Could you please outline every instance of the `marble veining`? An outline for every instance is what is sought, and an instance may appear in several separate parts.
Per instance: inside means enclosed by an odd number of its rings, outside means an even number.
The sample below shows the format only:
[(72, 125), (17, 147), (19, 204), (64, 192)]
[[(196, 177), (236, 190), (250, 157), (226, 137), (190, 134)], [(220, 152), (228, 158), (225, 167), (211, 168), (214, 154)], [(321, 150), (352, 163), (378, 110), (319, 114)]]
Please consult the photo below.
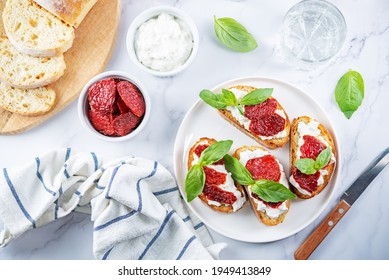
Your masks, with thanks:
[[(226, 80), (250, 75), (271, 77), (292, 83), (310, 94), (329, 114), (337, 132), (343, 156), (340, 176), (333, 199), (317, 220), (300, 232), (283, 240), (264, 244), (254, 244), (236, 241), (211, 231), (215, 242), (224, 242), (229, 245), (221, 254), (222, 259), (292, 259), (294, 252), (310, 233), (338, 202), (339, 197), (377, 155), (389, 145), (388, 113), (389, 93), (389, 4), (387, 0), (355, 1), (329, 0), (343, 12), (348, 26), (346, 40), (339, 54), (326, 63), (315, 65), (302, 64), (292, 60), (283, 53), (280, 43), (280, 35), (283, 16), (297, 0), (284, 0), (281, 4), (274, 1), (258, 0), (235, 1), (229, 0), (149, 0), (145, 1), (123, 0), (118, 40), (112, 57), (106, 69), (124, 71), (133, 75), (145, 84), (151, 96), (152, 110), (149, 122), (143, 131), (133, 140), (123, 143), (108, 143), (95, 138), (84, 130), (78, 120), (76, 102), (70, 104), (67, 108), (45, 123), (22, 134), (10, 136), (0, 136), (0, 167), (13, 167), (50, 150), (62, 147), (71, 147), (76, 150), (93, 152), (119, 157), (130, 155), (158, 160), (173, 173), (173, 150), (176, 133), (185, 114), (198, 98), (199, 91), (204, 88), (210, 88)], [(142, 11), (157, 5), (175, 6), (187, 12), (194, 20), (199, 30), (200, 38), (199, 52), (194, 62), (185, 72), (170, 78), (156, 78), (137, 68), (128, 57), (125, 44), (127, 30), (133, 19)], [(310, 259), (389, 259), (389, 245), (387, 238), (389, 231), (389, 185), (389, 167), (387, 167), (371, 185), (313, 254)], [(93, 259), (92, 223), (89, 216), (73, 212), (70, 216), (43, 227), (27, 233), (5, 248), (0, 249), (0, 259)], [(242, 23), (257, 39), (260, 47), (252, 52), (243, 54), (224, 48), (215, 37), (213, 29), (213, 15), (220, 17), (233, 17)], [(361, 73), (365, 81), (365, 98), (361, 107), (350, 120), (346, 119), (338, 108), (333, 94), (338, 79), (351, 68)]]

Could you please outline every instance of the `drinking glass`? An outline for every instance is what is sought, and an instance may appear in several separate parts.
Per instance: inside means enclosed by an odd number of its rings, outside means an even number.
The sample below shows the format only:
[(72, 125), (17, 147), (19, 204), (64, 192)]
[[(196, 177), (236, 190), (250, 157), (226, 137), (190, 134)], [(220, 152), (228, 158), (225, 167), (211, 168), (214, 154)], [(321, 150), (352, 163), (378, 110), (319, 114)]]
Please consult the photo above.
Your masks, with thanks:
[(345, 20), (339, 9), (329, 2), (322, 0), (305, 0), (298, 3), (291, 8), (284, 17), (282, 29), (282, 44), (286, 51), (295, 57), (303, 61), (312, 63), (317, 62), (323, 62), (333, 57), (341, 48), (345, 40), (347, 29)]

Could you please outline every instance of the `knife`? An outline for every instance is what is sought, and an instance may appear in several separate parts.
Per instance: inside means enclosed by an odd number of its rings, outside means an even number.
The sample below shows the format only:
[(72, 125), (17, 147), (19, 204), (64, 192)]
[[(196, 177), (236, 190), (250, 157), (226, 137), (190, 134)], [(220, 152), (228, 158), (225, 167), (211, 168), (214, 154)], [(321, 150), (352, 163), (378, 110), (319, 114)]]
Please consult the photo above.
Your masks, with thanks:
[(389, 146), (376, 158), (354, 182), (343, 194), (338, 204), (328, 215), (322, 222), (301, 245), (295, 252), (294, 256), (296, 260), (303, 260), (308, 258), (340, 220), (347, 212), (353, 204), (359, 197), (374, 179), (385, 167), (389, 162)]

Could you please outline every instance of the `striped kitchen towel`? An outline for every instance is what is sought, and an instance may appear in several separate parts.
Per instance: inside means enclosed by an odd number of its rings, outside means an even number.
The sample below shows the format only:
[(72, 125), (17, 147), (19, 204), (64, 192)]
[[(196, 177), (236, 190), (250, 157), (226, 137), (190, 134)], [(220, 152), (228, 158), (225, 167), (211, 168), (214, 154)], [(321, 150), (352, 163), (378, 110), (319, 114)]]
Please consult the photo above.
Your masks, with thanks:
[(214, 244), (206, 228), (186, 207), (180, 195), (176, 182), (170, 173), (160, 163), (140, 158), (128, 157), (117, 160), (110, 160), (91, 153), (81, 153), (68, 149), (61, 149), (36, 158), (21, 167), (1, 170), (0, 179), (0, 217), (4, 224), (4, 228), (0, 233), (0, 247), (4, 246), (28, 230), (39, 227), (65, 216), (74, 211), (88, 211), (94, 224), (94, 239), (93, 246), (94, 254), (97, 259), (216, 259), (225, 244)]

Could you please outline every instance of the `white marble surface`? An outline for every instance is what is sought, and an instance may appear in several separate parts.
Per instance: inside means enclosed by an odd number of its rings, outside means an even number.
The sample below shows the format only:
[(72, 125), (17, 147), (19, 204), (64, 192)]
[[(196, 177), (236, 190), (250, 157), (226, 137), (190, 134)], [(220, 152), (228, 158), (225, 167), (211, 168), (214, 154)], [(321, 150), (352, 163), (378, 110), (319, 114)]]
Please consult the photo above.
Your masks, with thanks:
[[(267, 76), (293, 83), (307, 92), (325, 108), (336, 127), (343, 156), (341, 174), (333, 200), (317, 221), (295, 235), (280, 241), (264, 244), (254, 244), (235, 241), (210, 231), (216, 242), (225, 242), (229, 245), (221, 254), (222, 259), (292, 259), (294, 251), (336, 202), (342, 193), (364, 169), (375, 156), (389, 145), (389, 116), (387, 112), (389, 103), (389, 2), (385, 0), (355, 1), (331, 0), (344, 14), (348, 27), (346, 41), (340, 53), (328, 63), (307, 68), (288, 64), (280, 53), (278, 43), (282, 19), (287, 10), (298, 1), (294, 0), (275, 1), (257, 0), (236, 1), (228, 0), (123, 0), (119, 35), (115, 51), (106, 70), (120, 70), (128, 72), (142, 80), (150, 91), (153, 110), (147, 127), (134, 139), (124, 143), (110, 143), (99, 140), (84, 131), (79, 122), (75, 102), (49, 121), (23, 134), (10, 136), (0, 136), (0, 167), (13, 167), (49, 150), (61, 147), (70, 147), (82, 151), (92, 151), (116, 156), (133, 155), (156, 159), (173, 171), (173, 147), (176, 133), (186, 112), (197, 99), (199, 90), (209, 88), (226, 80), (248, 75)], [(145, 9), (161, 4), (176, 6), (192, 16), (198, 27), (200, 35), (200, 48), (196, 60), (185, 72), (173, 78), (156, 78), (136, 68), (131, 62), (126, 52), (125, 39), (127, 29), (135, 16)], [(385, 169), (372, 184), (310, 258), (315, 259), (389, 259), (389, 245), (387, 238), (389, 231), (389, 168)], [(62, 220), (27, 233), (7, 247), (0, 250), (0, 259), (93, 259), (92, 248), (92, 224), (87, 215), (75, 213)], [(258, 40), (259, 48), (251, 53), (235, 53), (221, 46), (214, 37), (212, 15), (234, 17), (246, 26)], [(363, 75), (365, 82), (365, 99), (361, 107), (349, 121), (345, 118), (334, 101), (333, 92), (338, 79), (352, 67)]]

